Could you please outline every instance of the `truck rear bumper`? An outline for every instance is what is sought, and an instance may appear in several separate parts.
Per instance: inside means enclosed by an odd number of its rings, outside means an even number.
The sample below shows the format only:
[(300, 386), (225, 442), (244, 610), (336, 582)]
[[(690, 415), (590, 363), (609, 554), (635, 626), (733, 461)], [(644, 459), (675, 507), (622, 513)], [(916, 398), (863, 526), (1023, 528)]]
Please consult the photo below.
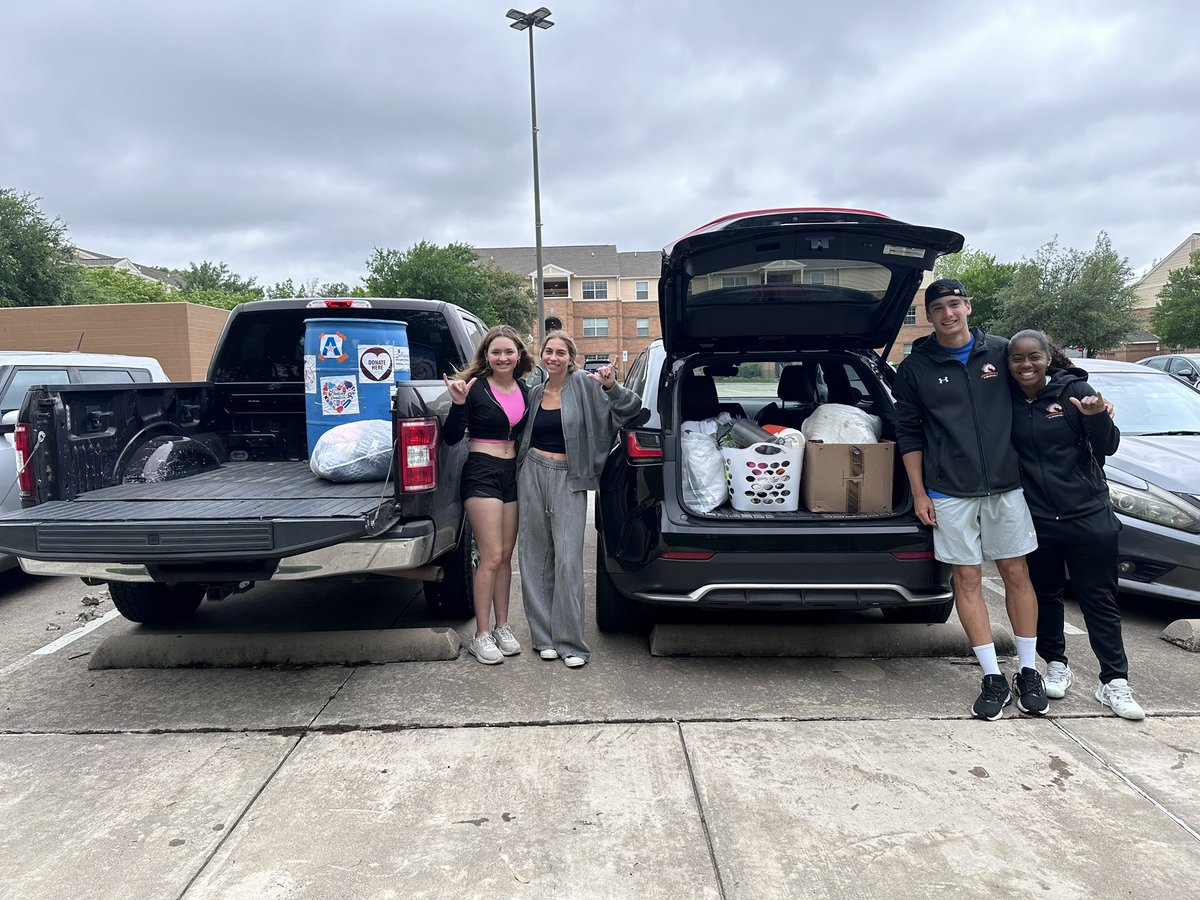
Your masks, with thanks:
[[(305, 552), (279, 560), (269, 580), (301, 580), (361, 574), (395, 574), (424, 567), (431, 561), (435, 547), (435, 529), (432, 522), (427, 520), (399, 525), (379, 537), (358, 539)], [(21, 567), (28, 573), (38, 575), (73, 576), (101, 581), (150, 582), (164, 579), (154, 577), (147, 565), (115, 562), (21, 559)], [(199, 566), (189, 578), (186, 562), (172, 567), (172, 575), (183, 581), (205, 581), (205, 569)]]

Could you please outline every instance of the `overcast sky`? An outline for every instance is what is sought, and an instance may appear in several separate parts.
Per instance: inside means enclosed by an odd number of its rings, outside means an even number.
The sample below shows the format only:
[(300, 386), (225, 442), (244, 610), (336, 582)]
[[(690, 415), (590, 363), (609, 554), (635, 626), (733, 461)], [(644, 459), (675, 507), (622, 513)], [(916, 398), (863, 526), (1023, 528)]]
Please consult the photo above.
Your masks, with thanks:
[[(776, 206), (850, 206), (963, 232), (970, 246), (1016, 261), (1050, 239), (1088, 250), (1103, 229), (1138, 273), (1200, 228), (1200, 5), (1193, 2), (810, 2), (806, 0), (556, 0), (550, 30), (535, 32), (543, 244), (613, 243), (621, 250), (656, 250), (688, 230), (726, 213)], [(208, 258), (268, 285), (282, 279), (358, 282), (373, 247), (405, 248), (420, 240), (529, 247), (534, 243), (527, 37), (507, 27), (507, 3), (488, 0), (288, 0), (176, 0), (161, 2), (45, 0), (6, 4), (0, 24), (0, 185), (39, 196), (44, 214), (64, 220), (75, 245), (174, 269)]]

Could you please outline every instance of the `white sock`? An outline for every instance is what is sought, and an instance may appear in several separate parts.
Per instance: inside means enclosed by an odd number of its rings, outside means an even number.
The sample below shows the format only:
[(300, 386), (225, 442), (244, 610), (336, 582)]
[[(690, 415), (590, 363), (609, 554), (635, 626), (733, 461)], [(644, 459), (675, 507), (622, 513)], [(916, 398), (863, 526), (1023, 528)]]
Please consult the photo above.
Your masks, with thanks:
[(996, 675), (1001, 674), (997, 659), (994, 643), (989, 643), (984, 645), (971, 647), (973, 650), (985, 675)]
[(1027, 668), (1036, 669), (1036, 649), (1037, 637), (1028, 637), (1014, 636), (1014, 638), (1018, 652), (1019, 664), (1021, 668)]

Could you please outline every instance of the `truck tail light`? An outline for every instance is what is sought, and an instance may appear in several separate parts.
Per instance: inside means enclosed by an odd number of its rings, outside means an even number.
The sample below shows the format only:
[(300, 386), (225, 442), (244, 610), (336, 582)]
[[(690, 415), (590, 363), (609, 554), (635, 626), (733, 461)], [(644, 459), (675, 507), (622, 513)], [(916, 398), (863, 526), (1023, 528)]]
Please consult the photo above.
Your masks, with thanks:
[(624, 434), (625, 449), (629, 461), (634, 464), (646, 464), (660, 461), (662, 457), (662, 433), (654, 430), (626, 430)]
[(32, 498), (34, 484), (33, 473), (26, 463), (30, 458), (30, 431), (28, 423), (17, 423), (13, 435), (13, 441), (15, 449), (15, 461), (18, 474), (18, 480), (19, 494), (22, 499)]
[(437, 486), (437, 456), (439, 436), (438, 419), (432, 418), (400, 419), (397, 424), (397, 459), (398, 485), (403, 492), (420, 492), (434, 490)]

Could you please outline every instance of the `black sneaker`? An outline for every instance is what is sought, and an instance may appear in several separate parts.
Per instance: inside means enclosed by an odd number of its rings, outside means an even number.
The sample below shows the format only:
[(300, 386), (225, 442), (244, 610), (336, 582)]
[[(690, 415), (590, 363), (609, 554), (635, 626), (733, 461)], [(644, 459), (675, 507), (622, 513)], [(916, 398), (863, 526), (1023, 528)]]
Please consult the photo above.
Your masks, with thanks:
[(972, 715), (977, 718), (990, 721), (994, 721), (1002, 717), (1003, 708), (1011, 702), (1012, 698), (1007, 681), (1002, 674), (990, 674), (983, 677), (981, 693), (972, 707)]
[(1025, 667), (1013, 676), (1012, 689), (1017, 697), (1016, 704), (1019, 710), (1024, 713), (1039, 715), (1045, 714), (1048, 708), (1048, 699), (1041, 674), (1036, 669)]

